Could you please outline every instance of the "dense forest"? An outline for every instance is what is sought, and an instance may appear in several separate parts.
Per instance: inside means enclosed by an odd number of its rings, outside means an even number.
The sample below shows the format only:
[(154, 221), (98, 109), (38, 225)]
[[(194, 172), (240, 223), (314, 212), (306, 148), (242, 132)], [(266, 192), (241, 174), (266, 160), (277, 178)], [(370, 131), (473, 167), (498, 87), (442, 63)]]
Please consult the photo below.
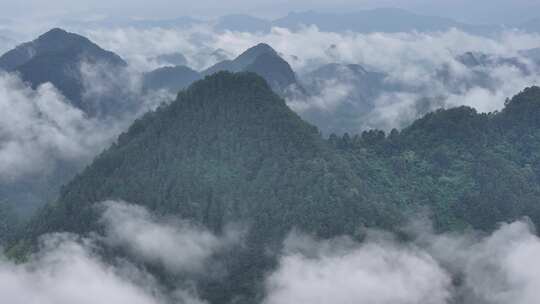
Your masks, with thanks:
[(429, 213), (439, 231), (473, 228), (490, 231), (500, 222), (528, 216), (537, 226), (540, 221), (540, 87), (528, 88), (508, 101), (502, 111), (483, 115), (468, 107), (440, 110), (427, 115), (401, 131), (393, 130), (388, 134), (375, 130), (353, 135), (323, 137), (316, 128), (300, 119), (260, 76), (250, 73), (220, 72), (196, 83), (178, 94), (177, 100), (143, 116), (89, 167), (61, 190), (60, 199), (41, 210), (19, 235), (12, 238), (11, 255), (24, 255), (39, 235), (50, 232), (65, 231), (83, 234), (100, 229), (95, 203), (110, 199), (142, 205), (159, 214), (173, 214), (203, 225), (220, 235), (227, 223), (241, 223), (249, 227), (246, 245), (229, 253), (226, 259), (227, 279), (201, 281), (199, 288), (203, 297), (211, 302), (248, 302), (259, 296), (261, 276), (276, 263), (268, 248), (278, 248), (287, 234), (294, 228), (323, 237), (331, 237), (346, 234), (360, 239), (359, 227), (381, 228), (395, 231), (421, 211)]

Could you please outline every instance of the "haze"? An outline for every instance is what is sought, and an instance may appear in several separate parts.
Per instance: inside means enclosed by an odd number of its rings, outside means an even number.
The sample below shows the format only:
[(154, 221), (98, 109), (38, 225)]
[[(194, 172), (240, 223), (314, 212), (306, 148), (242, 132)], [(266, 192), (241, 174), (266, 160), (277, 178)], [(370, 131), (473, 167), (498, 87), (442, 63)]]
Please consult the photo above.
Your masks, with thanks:
[(147, 1), (141, 0), (117, 0), (113, 1), (97, 0), (79, 0), (75, 1), (63, 0), (48, 1), (36, 0), (24, 0), (20, 1), (0, 0), (1, 5), (0, 17), (14, 19), (22, 16), (36, 18), (68, 18), (83, 19), (109, 17), (124, 17), (158, 19), (190, 15), (200, 17), (214, 17), (226, 14), (240, 13), (269, 18), (280, 17), (292, 11), (301, 11), (312, 10), (330, 12), (344, 12), (381, 7), (393, 7), (406, 9), (418, 13), (446, 17), (469, 23), (518, 24), (538, 16), (537, 12), (540, 11), (540, 2), (532, 0), (481, 0), (477, 1), (455, 0), (384, 0), (380, 1), (370, 0), (340, 0), (336, 1), (316, 0), (298, 0), (294, 1), (280, 0), (265, 0), (259, 1), (235, 0), (219, 2), (209, 0), (187, 1), (155, 0), (150, 7)]

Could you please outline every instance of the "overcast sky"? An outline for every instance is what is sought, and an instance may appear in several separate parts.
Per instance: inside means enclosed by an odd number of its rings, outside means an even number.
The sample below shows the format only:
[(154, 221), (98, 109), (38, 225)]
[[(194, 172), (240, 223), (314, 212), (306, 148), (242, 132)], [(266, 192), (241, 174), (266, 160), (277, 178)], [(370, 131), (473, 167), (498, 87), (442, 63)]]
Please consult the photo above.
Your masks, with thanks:
[(103, 15), (160, 19), (189, 15), (199, 17), (211, 17), (233, 13), (244, 13), (271, 18), (284, 15), (291, 11), (302, 11), (309, 10), (343, 12), (379, 7), (396, 7), (408, 9), (417, 13), (449, 17), (462, 21), (472, 23), (515, 23), (523, 20), (540, 17), (540, 0), (534, 0), (228, 0), (224, 1), (204, 0), (107, 0), (0, 0), (0, 18), (14, 18), (29, 17), (36, 18), (45, 16), (53, 18), (96, 18)]

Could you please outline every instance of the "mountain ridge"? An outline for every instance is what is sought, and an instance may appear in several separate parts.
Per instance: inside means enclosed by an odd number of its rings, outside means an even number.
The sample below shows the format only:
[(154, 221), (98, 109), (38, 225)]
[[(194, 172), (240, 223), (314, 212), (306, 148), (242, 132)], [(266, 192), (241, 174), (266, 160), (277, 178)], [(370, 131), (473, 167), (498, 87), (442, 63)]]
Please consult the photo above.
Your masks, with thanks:
[(500, 113), (480, 114), (469, 106), (429, 113), (401, 132), (394, 130), (388, 134), (375, 130), (352, 136), (323, 138), (316, 128), (305, 122), (287, 106), (262, 77), (253, 73), (220, 72), (195, 83), (179, 93), (176, 101), (147, 114), (138, 120), (86, 169), (62, 189), (59, 199), (43, 209), (14, 241), (9, 254), (24, 258), (40, 235), (59, 231), (87, 235), (100, 230), (98, 204), (106, 200), (120, 200), (143, 206), (156, 214), (174, 216), (206, 227), (218, 235), (231, 223), (242, 223), (248, 228), (244, 243), (228, 253), (223, 262), (227, 270), (225, 277), (198, 282), (199, 295), (211, 303), (253, 302), (264, 289), (262, 278), (275, 264), (284, 240), (291, 231), (301, 231), (323, 238), (347, 235), (361, 240), (363, 227), (398, 231), (413, 216), (429, 208), (437, 231), (453, 231), (473, 228), (488, 231), (496, 229), (498, 223), (529, 216), (534, 224), (540, 224), (540, 211), (537, 201), (540, 196), (540, 130), (540, 88), (532, 87), (515, 96)]
[(92, 115), (94, 110), (86, 107), (82, 100), (84, 89), (80, 68), (82, 61), (91, 65), (105, 65), (116, 68), (123, 68), (128, 65), (121, 57), (112, 52), (104, 50), (85, 37), (65, 31), (59, 28), (55, 28), (43, 34), (33, 41), (24, 43), (9, 51), (0, 57), (0, 69), (18, 73), (22, 79), (30, 84), (33, 89), (44, 83), (50, 82), (63, 93), (74, 106)]

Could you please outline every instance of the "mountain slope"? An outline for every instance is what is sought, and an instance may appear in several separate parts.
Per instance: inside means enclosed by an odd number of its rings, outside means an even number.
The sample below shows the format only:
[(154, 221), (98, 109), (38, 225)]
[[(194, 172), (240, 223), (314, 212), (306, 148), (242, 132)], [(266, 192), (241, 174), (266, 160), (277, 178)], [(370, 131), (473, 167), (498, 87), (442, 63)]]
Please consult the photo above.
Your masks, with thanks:
[[(219, 30), (225, 30), (255, 33), (259, 32), (268, 33), (274, 27), (286, 28), (295, 31), (307, 26), (315, 26), (322, 31), (341, 32), (350, 31), (364, 33), (385, 32), (390, 33), (415, 31), (422, 32), (447, 31), (454, 28), (471, 33), (484, 35), (493, 33), (503, 28), (496, 25), (475, 25), (463, 23), (449, 18), (417, 14), (407, 10), (396, 8), (378, 8), (376, 9), (356, 10), (344, 13), (309, 11), (292, 12), (286, 16), (273, 20), (267, 20), (247, 15), (229, 15), (219, 18), (216, 22), (215, 28)], [(534, 21), (515, 27), (520, 28), (534, 28)]]
[(388, 136), (382, 131), (369, 131), (357, 136), (332, 136), (325, 141), (315, 128), (300, 120), (257, 74), (221, 72), (197, 82), (188, 89), (179, 93), (177, 100), (141, 118), (90, 166), (63, 189), (57, 202), (48, 206), (35, 217), (19, 240), (21, 246), (45, 233), (64, 231), (86, 234), (100, 229), (96, 204), (107, 199), (122, 200), (145, 206), (156, 213), (179, 217), (204, 225), (219, 235), (227, 224), (239, 223), (248, 227), (245, 242), (227, 254), (223, 260), (227, 276), (196, 283), (201, 296), (211, 303), (254, 302), (260, 294), (264, 276), (274, 265), (283, 240), (293, 228), (325, 238), (346, 235), (362, 239), (362, 227), (398, 230), (421, 210), (430, 210), (436, 229), (444, 231), (473, 227), (488, 231), (496, 228), (500, 221), (509, 221), (529, 216), (536, 225), (540, 223), (540, 104), (540, 88), (529, 88), (509, 101), (505, 109), (499, 113), (480, 114), (467, 106), (430, 113), (401, 132), (394, 130)]
[(93, 112), (82, 101), (84, 88), (80, 69), (82, 61), (92, 66), (102, 65), (114, 68), (123, 67), (127, 64), (116, 54), (104, 50), (84, 37), (56, 28), (42, 35), (35, 40), (21, 45), (0, 57), (0, 68), (9, 72), (16, 72), (20, 74), (21, 78), (35, 88), (43, 83), (50, 82), (64, 94), (75, 106), (88, 112)]
[(183, 89), (184, 89), (202, 77), (199, 73), (185, 66), (178, 66), (170, 67), (168, 66), (146, 73), (143, 78), (144, 90), (155, 90), (164, 89), (176, 93)]
[(247, 15), (237, 14), (233, 14), (220, 17), (215, 26), (218, 30), (226, 30), (244, 32), (266, 32), (270, 30), (273, 22), (263, 19), (254, 17)]
[(176, 215), (202, 224), (219, 233), (227, 223), (241, 223), (250, 227), (246, 248), (239, 248), (231, 262), (234, 267), (230, 271), (232, 279), (211, 283), (219, 292), (203, 288), (203, 293), (214, 301), (222, 295), (224, 302), (241, 293), (242, 286), (251, 286), (247, 289), (251, 294), (259, 283), (250, 279), (249, 272), (259, 278), (266, 268), (258, 265), (270, 263), (260, 253), (268, 246), (278, 248), (283, 237), (293, 225), (324, 235), (333, 235), (352, 231), (363, 223), (372, 225), (383, 216), (377, 216), (366, 197), (365, 185), (349, 172), (341, 157), (332, 153), (315, 128), (304, 122), (286, 106), (285, 102), (274, 93), (261, 77), (251, 73), (234, 74), (222, 72), (195, 83), (188, 90), (180, 92), (175, 102), (143, 117), (121, 136), (116, 144), (96, 159), (92, 165), (63, 189), (60, 200), (43, 210), (28, 227), (28, 236), (55, 231), (68, 231), (86, 233), (99, 228), (96, 218), (96, 203), (108, 199), (119, 199), (143, 205), (161, 214)]
[(208, 76), (220, 71), (239, 72), (243, 71), (256, 73), (263, 77), (271, 86), (276, 92), (283, 95), (291, 86), (299, 86), (296, 80), (296, 76), (290, 65), (271, 47), (267, 44), (261, 43), (247, 50), (232, 61), (228, 60), (220, 62), (202, 72), (202, 75)]
[[(334, 172), (327, 172), (330, 167), (339, 172), (341, 164), (338, 156), (332, 154), (315, 128), (305, 123), (285, 105), (284, 101), (275, 95), (261, 78), (252, 74), (231, 74), (222, 72), (196, 83), (186, 91), (180, 93), (177, 101), (169, 106), (147, 115), (133, 125), (128, 132), (119, 138), (118, 143), (96, 160), (92, 166), (65, 188), (58, 206), (48, 211), (56, 215), (43, 219), (62, 218), (61, 222), (45, 224), (46, 230), (52, 229), (81, 230), (87, 206), (97, 201), (113, 198), (118, 198), (139, 203), (164, 212), (173, 212), (192, 219), (214, 225), (217, 219), (210, 220), (205, 212), (210, 208), (217, 208), (224, 213), (212, 217), (220, 216), (219, 222), (242, 220), (252, 221), (254, 217), (271, 215), (271, 211), (278, 212), (281, 206), (290, 204), (291, 216), (279, 219), (286, 222), (280, 229), (299, 221), (294, 219), (294, 214), (305, 208), (324, 207), (330, 199), (334, 187), (346, 188), (353, 176), (336, 181)], [(351, 197), (340, 203), (341, 207), (333, 211), (349, 217), (355, 207), (343, 208), (349, 203), (361, 204), (362, 199), (351, 189)], [(320, 170), (321, 175), (304, 180), (300, 176), (309, 176), (309, 170)], [(321, 195), (317, 200), (309, 196), (316, 186)], [(161, 175), (158, 179), (147, 179), (153, 175), (147, 170), (154, 170)], [(317, 212), (317, 216), (326, 217), (325, 212)], [(260, 214), (261, 210), (268, 209), (269, 214)], [(353, 187), (361, 187), (361, 182), (357, 181)], [(349, 219), (355, 222), (362, 220), (357, 217)], [(310, 219), (306, 224), (315, 222)]]

